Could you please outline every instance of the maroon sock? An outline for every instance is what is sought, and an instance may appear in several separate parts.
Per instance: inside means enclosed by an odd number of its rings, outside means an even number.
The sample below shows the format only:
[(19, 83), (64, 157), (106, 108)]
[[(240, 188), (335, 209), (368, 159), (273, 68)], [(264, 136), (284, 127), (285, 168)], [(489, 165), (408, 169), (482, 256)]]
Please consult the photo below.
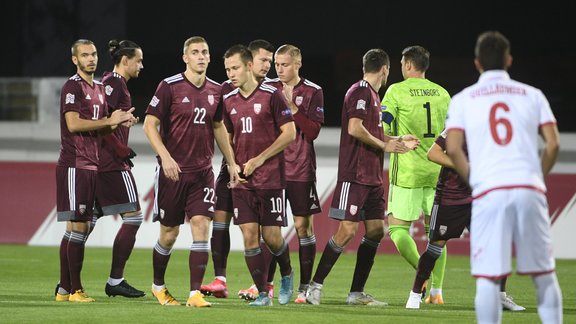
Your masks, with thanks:
[(83, 265), (83, 261), (85, 249), (85, 241), (86, 237), (84, 233), (71, 231), (70, 239), (67, 250), (68, 266), (70, 274), (71, 289), (70, 292), (74, 293), (78, 290), (82, 290), (83, 288), (81, 282), (81, 272)]
[(428, 280), (437, 260), (440, 256), (442, 252), (442, 248), (435, 245), (429, 243), (425, 252), (420, 257), (414, 282), (413, 286), (412, 291), (418, 293), (422, 293), (422, 287), (426, 280)]
[(300, 246), (299, 247), (300, 276), (300, 285), (308, 285), (311, 279), (316, 253), (316, 239), (314, 235), (299, 239)]
[(265, 269), (264, 259), (260, 248), (244, 250), (245, 260), (254, 283), (257, 287), (259, 291), (263, 292), (266, 291), (266, 283), (264, 275), (264, 267)]
[(215, 276), (226, 276), (227, 262), (228, 257), (230, 250), (230, 239), (229, 224), (223, 223), (213, 222), (213, 228), (211, 242), (211, 247), (212, 259), (214, 268)]
[(277, 265), (277, 261), (275, 257), (272, 253), (269, 248), (266, 244), (262, 238), (260, 241), (260, 247), (264, 260), (266, 266), (267, 264), (267, 277), (266, 275), (267, 282), (273, 282)]
[(71, 287), (68, 257), (67, 253), (69, 241), (71, 233), (69, 231), (65, 231), (62, 239), (60, 245), (59, 253), (60, 259), (60, 281), (59, 283), (60, 287), (64, 289), (69, 292), (71, 291)]
[(314, 273), (313, 281), (322, 285), (324, 280), (330, 272), (333, 266), (336, 262), (343, 251), (342, 247), (337, 246), (332, 237), (327, 243), (321, 258), (315, 274)]
[(289, 275), (292, 271), (288, 244), (287, 244), (285, 240), (282, 247), (278, 252), (274, 254), (274, 256), (280, 268), (280, 272), (282, 277)]
[(158, 286), (165, 285), (164, 277), (165, 279), (165, 274), (167, 267), (171, 254), (171, 250), (163, 247), (157, 242), (154, 248), (153, 253), (153, 283)]
[(374, 262), (374, 258), (378, 247), (379, 246), (379, 242), (363, 237), (362, 241), (358, 249), (357, 253), (357, 257), (356, 264), (351, 287), (350, 292), (363, 292), (365, 284), (367, 280)]
[(113, 245), (112, 260), (110, 275), (111, 278), (118, 279), (123, 278), (123, 274), (126, 263), (133, 249), (136, 239), (136, 234), (139, 228), (140, 227), (126, 223), (122, 225), (117, 234)]
[(190, 283), (190, 291), (199, 290), (203, 279), (208, 261), (208, 252), (209, 250), (207, 241), (194, 241), (191, 247), (189, 257)]

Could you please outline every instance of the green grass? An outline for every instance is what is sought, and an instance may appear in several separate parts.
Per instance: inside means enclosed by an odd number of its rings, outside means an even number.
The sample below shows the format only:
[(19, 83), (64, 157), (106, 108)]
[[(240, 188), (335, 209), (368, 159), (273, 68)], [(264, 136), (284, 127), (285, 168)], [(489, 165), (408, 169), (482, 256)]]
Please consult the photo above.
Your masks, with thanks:
[[(58, 247), (39, 247), (0, 245), (0, 323), (74, 322), (101, 323), (150, 323), (154, 322), (177, 323), (182, 322), (205, 323), (327, 323), (342, 322), (371, 323), (375, 322), (420, 323), (475, 323), (474, 303), (475, 283), (470, 274), (468, 257), (449, 255), (444, 290), (445, 305), (422, 305), (421, 310), (406, 310), (404, 306), (413, 280), (414, 272), (401, 257), (394, 255), (378, 255), (365, 291), (391, 304), (385, 307), (349, 306), (344, 303), (350, 286), (355, 262), (355, 254), (343, 254), (324, 283), (322, 306), (289, 304), (281, 307), (274, 299), (274, 307), (252, 308), (235, 296), (237, 291), (250, 285), (250, 280), (242, 253), (231, 252), (228, 265), (228, 282), (230, 295), (228, 299), (207, 298), (214, 304), (211, 308), (199, 309), (184, 307), (161, 307), (148, 291), (152, 281), (151, 249), (134, 249), (124, 274), (132, 285), (147, 292), (146, 296), (138, 299), (110, 298), (105, 295), (104, 288), (108, 275), (111, 258), (111, 248), (87, 248), (82, 275), (84, 290), (97, 301), (89, 304), (58, 303), (54, 301), (53, 290), (59, 276)], [(503, 323), (538, 323), (535, 292), (531, 279), (527, 277), (514, 275), (508, 280), (508, 292), (514, 297), (516, 302), (528, 308), (523, 312), (503, 312)], [(189, 292), (188, 252), (184, 250), (175, 250), (171, 258), (166, 277), (167, 287), (180, 302), (185, 303)], [(557, 271), (564, 298), (564, 322), (576, 323), (576, 261), (558, 260)], [(298, 257), (293, 252), (292, 259), (298, 281)], [(206, 273), (206, 282), (213, 279), (211, 260)]]

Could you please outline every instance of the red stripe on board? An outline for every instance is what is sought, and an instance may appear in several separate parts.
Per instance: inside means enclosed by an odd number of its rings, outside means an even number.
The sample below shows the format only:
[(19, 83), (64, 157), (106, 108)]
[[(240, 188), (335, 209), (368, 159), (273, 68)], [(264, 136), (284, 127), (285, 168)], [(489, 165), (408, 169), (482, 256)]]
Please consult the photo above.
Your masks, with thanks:
[(47, 216), (56, 205), (55, 163), (39, 163), (0, 162), (0, 205), (2, 209), (0, 213), (0, 243), (9, 243), (26, 244), (41, 225)]

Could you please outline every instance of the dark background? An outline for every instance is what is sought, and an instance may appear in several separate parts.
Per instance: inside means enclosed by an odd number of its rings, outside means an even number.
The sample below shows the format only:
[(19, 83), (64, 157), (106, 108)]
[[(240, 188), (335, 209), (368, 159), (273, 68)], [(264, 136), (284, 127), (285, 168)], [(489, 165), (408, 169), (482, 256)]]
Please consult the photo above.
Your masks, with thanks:
[[(343, 0), (346, 4), (317, 4), (313, 1), (229, 1), (59, 0), (13, 0), (0, 3), (2, 18), (0, 22), (2, 42), (0, 77), (42, 76), (70, 76), (76, 72), (70, 58), (70, 46), (78, 38), (88, 38), (96, 43), (100, 56), (97, 78), (114, 67), (106, 51), (109, 39), (130, 39), (139, 44), (144, 50), (144, 69), (138, 78), (128, 82), (138, 114), (141, 118), (159, 82), (164, 78), (183, 71), (185, 66), (181, 58), (183, 42), (188, 37), (198, 35), (205, 37), (209, 43), (212, 61), (207, 76), (220, 83), (226, 79), (222, 57), (226, 49), (236, 43), (246, 43), (257, 38), (267, 39), (277, 46), (288, 43), (298, 46), (303, 52), (303, 65), (300, 74), (323, 87), (325, 96), (325, 116), (327, 126), (339, 126), (342, 99), (349, 86), (362, 77), (361, 57), (368, 49), (378, 47), (385, 49), (391, 57), (391, 72), (388, 83), (401, 82), (400, 61), (402, 48), (412, 45), (422, 45), (431, 52), (431, 65), (426, 77), (445, 87), (451, 95), (477, 80), (478, 74), (473, 65), (474, 42), (479, 33), (489, 29), (502, 31), (511, 40), (514, 63), (509, 72), (513, 78), (540, 88), (547, 97), (557, 118), (560, 132), (576, 132), (573, 103), (569, 101), (576, 88), (576, 67), (574, 51), (574, 24), (576, 9), (574, 2), (538, 2), (538, 6), (528, 6), (524, 1), (474, 1), (444, 2)], [(273, 67), (268, 77), (276, 77)]]

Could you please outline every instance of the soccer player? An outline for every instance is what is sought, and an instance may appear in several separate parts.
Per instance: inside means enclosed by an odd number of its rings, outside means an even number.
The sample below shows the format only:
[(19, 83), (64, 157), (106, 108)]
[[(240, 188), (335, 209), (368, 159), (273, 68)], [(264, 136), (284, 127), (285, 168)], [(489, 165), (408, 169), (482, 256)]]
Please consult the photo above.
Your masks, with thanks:
[[(385, 94), (382, 103), (384, 130), (389, 135), (413, 134), (421, 139), (421, 146), (412, 154), (391, 154), (389, 172), (389, 185), (387, 213), (390, 237), (402, 257), (416, 270), (420, 253), (410, 232), (411, 224), (418, 220), (423, 212), (425, 223), (425, 231), (429, 232), (429, 220), (440, 166), (428, 160), (426, 156), (427, 152), (443, 129), (450, 97), (447, 91), (439, 85), (427, 79), (426, 75), (429, 65), (429, 52), (421, 46), (409, 46), (402, 51), (401, 68), (404, 81), (390, 85)], [(443, 304), (442, 291), (442, 284), (446, 257), (445, 250), (435, 268), (432, 278), (432, 287), (426, 303)]]
[[(231, 189), (229, 187), (230, 178), (226, 161), (223, 157), (220, 173), (217, 178), (215, 187), (216, 199), (214, 217), (212, 225), (211, 250), (215, 274), (215, 278), (211, 283), (201, 286), (200, 291), (206, 295), (210, 295), (220, 298), (224, 298), (228, 297), (228, 293), (226, 275), (227, 261), (230, 250), (230, 237), (229, 228), (233, 214)], [(268, 79), (266, 76), (272, 65), (273, 55), (275, 48), (270, 42), (262, 39), (257, 39), (250, 42), (248, 46), (253, 56), (253, 62), (252, 69), (255, 79), (260, 83)], [(240, 290), (238, 294), (241, 298), (252, 301), (258, 297), (258, 290), (254, 284), (250, 288)], [(222, 93), (226, 94), (236, 88), (231, 81), (227, 80), (222, 85)], [(260, 245), (267, 261), (272, 260), (272, 255), (261, 238)], [(267, 287), (270, 298), (273, 294), (273, 282), (268, 282)]]
[[(474, 63), (480, 74), (479, 80), (454, 96), (450, 106), (446, 127), (448, 131), (446, 146), (447, 152), (460, 176), (470, 184), (473, 197), (471, 223), (471, 273), (476, 279), (475, 307), (477, 323), (500, 323), (502, 315), (499, 294), (500, 281), (512, 272), (512, 246), (516, 253), (516, 271), (520, 274), (531, 275), (537, 292), (538, 314), (542, 323), (563, 323), (562, 296), (556, 275), (544, 176), (548, 174), (555, 163), (559, 149), (559, 136), (555, 118), (548, 102), (541, 90), (511, 79), (507, 71), (512, 62), (509, 40), (498, 31), (488, 31), (480, 34), (476, 42)], [(539, 134), (543, 140), (542, 154), (539, 158)], [(463, 150), (464, 136), (467, 144), (468, 158)]]
[[(120, 214), (123, 221), (114, 241), (112, 252), (112, 263), (109, 277), (105, 287), (105, 293), (109, 296), (122, 296), (132, 298), (145, 296), (144, 292), (131, 286), (123, 277), (125, 265), (134, 247), (137, 232), (143, 220), (143, 216), (140, 208), (135, 180), (131, 171), (132, 162), (129, 160), (136, 155), (128, 146), (129, 128), (119, 127), (111, 134), (105, 136), (99, 152), (100, 160), (96, 182), (96, 204), (90, 230), (90, 233), (96, 224), (98, 218), (102, 216)], [(113, 111), (118, 109), (126, 111), (132, 107), (131, 96), (126, 84), (130, 79), (138, 77), (143, 66), (143, 52), (139, 45), (129, 40), (118, 41), (113, 39), (109, 43), (109, 52), (115, 65), (113, 71), (104, 73), (102, 82), (105, 87), (106, 99), (109, 111)]]
[(364, 292), (364, 287), (372, 267), (377, 249), (384, 234), (384, 217), (385, 207), (383, 175), (384, 152), (406, 153), (417, 147), (418, 139), (411, 135), (395, 138), (385, 135), (382, 129), (379, 90), (386, 83), (389, 73), (389, 56), (383, 49), (370, 49), (363, 57), (363, 79), (353, 84), (347, 91), (342, 108), (342, 123), (338, 167), (338, 180), (329, 215), (332, 218), (340, 221), (339, 228), (326, 245), (315, 273), (306, 293), (306, 302), (316, 305), (320, 303), (322, 284), (345, 247), (356, 234), (360, 222), (364, 223), (366, 233), (358, 249), (356, 265), (350, 290), (345, 303), (355, 305), (383, 306), (388, 304), (377, 300)]
[(152, 292), (161, 305), (181, 305), (166, 289), (164, 277), (173, 246), (179, 233), (180, 226), (188, 218), (193, 239), (189, 256), (190, 282), (190, 293), (186, 305), (194, 307), (207, 307), (212, 305), (203, 298), (200, 288), (208, 259), (208, 240), (210, 223), (214, 210), (214, 175), (212, 169), (212, 160), (214, 152), (214, 139), (229, 164), (231, 181), (236, 181), (237, 174), (232, 151), (227, 132), (222, 120), (222, 100), (220, 84), (206, 77), (207, 68), (210, 62), (210, 54), (208, 44), (202, 36), (189, 37), (184, 43), (183, 52), (183, 60), (186, 64), (186, 71), (164, 79), (159, 85), (147, 109), (144, 124), (144, 131), (152, 147), (158, 155), (158, 165), (156, 173), (154, 215), (154, 220), (160, 222), (160, 235), (153, 252), (154, 281), (152, 287)]
[(281, 233), (280, 227), (287, 225), (284, 203), (285, 173), (285, 163), (283, 151), (295, 138), (296, 131), (290, 109), (281, 91), (269, 85), (258, 83), (252, 72), (252, 54), (245, 45), (234, 45), (225, 52), (224, 59), (225, 69), (228, 77), (237, 89), (224, 96), (224, 119), (231, 138), (238, 165), (242, 167), (242, 179), (232, 189), (235, 224), (239, 225), (243, 235), (246, 262), (253, 280), (259, 291), (258, 298), (249, 305), (254, 306), (272, 306), (272, 301), (266, 288), (267, 264), (262, 254), (260, 243), (260, 234), (280, 266), (281, 284), (278, 298), (279, 304), (287, 304), (293, 296), (293, 273), (291, 265), (288, 245)]
[(92, 41), (80, 38), (71, 46), (72, 62), (77, 66), (77, 72), (63, 86), (61, 92), (60, 115), (61, 145), (59, 158), (56, 169), (57, 203), (57, 221), (66, 221), (66, 229), (60, 245), (60, 280), (55, 293), (55, 300), (61, 302), (94, 302), (95, 300), (87, 295), (82, 287), (81, 276), (86, 240), (88, 236), (95, 198), (97, 172), (99, 165), (100, 135), (107, 135), (120, 125), (131, 127), (137, 120), (132, 114), (134, 107), (127, 110), (116, 110), (108, 117), (108, 108), (106, 103), (104, 85), (93, 78), (98, 62), (97, 49)]
[[(294, 224), (299, 241), (300, 283), (294, 303), (306, 303), (305, 294), (312, 275), (316, 251), (316, 239), (314, 233), (312, 215), (321, 212), (320, 204), (316, 187), (316, 157), (313, 141), (317, 138), (324, 120), (324, 100), (322, 88), (311, 81), (300, 76), (299, 71), (302, 66), (302, 55), (299, 48), (290, 44), (286, 44), (279, 47), (274, 56), (274, 63), (278, 78), (267, 82), (277, 88), (281, 89), (289, 106), (296, 125), (296, 140), (289, 145), (284, 151), (286, 162), (286, 199), (290, 204), (294, 220)], [(272, 281), (273, 273), (268, 273), (268, 282)], [(269, 267), (276, 268), (274, 259)]]
[[(445, 153), (446, 145), (446, 131), (443, 131), (431, 147), (427, 154), (429, 160), (442, 166), (437, 184), (430, 224), (430, 232), (428, 245), (426, 250), (420, 257), (413, 286), (406, 304), (406, 308), (420, 309), (424, 283), (428, 280), (437, 260), (440, 256), (448, 240), (452, 238), (460, 238), (465, 228), (469, 230), (470, 226), (472, 195), (470, 188), (458, 175), (451, 160)], [(522, 311), (526, 309), (516, 304), (506, 292), (506, 277), (501, 281), (500, 294), (502, 308), (514, 311)], [(467, 155), (465, 142), (462, 147)]]

